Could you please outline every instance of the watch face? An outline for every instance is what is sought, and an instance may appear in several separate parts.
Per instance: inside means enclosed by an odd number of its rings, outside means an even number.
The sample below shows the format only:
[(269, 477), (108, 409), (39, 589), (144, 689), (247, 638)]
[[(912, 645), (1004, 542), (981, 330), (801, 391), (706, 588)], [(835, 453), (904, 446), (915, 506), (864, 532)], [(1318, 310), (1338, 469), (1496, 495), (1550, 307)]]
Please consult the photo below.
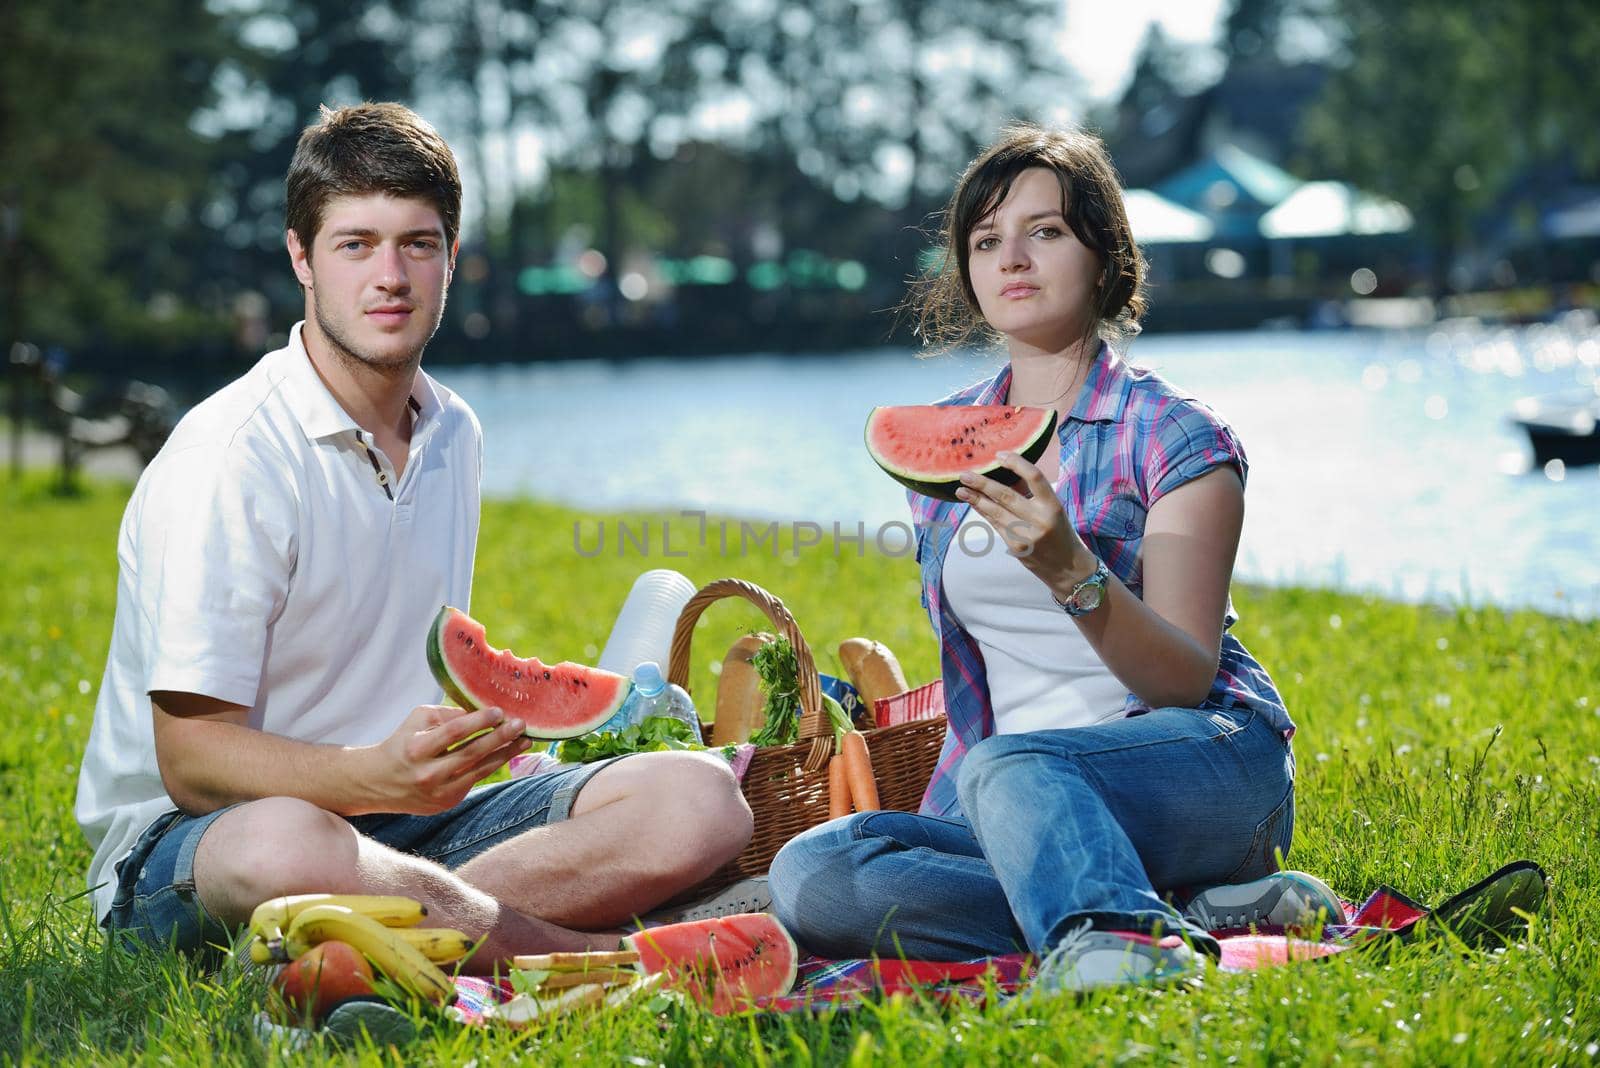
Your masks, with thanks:
[(1100, 604), (1103, 596), (1104, 586), (1099, 584), (1095, 584), (1081, 590), (1074, 599), (1075, 605), (1080, 611), (1087, 612), (1096, 609)]

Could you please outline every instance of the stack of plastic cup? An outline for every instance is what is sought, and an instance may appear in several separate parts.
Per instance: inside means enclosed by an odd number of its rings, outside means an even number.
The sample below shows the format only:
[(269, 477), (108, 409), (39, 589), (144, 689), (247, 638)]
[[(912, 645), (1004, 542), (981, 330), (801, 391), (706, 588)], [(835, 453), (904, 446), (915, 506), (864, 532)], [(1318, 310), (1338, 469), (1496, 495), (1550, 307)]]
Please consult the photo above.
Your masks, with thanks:
[(650, 660), (665, 668), (670, 659), (670, 647), (675, 626), (684, 606), (697, 590), (694, 584), (682, 574), (670, 569), (655, 569), (642, 573), (633, 585), (621, 609), (597, 664), (599, 668), (630, 677), (639, 664)]

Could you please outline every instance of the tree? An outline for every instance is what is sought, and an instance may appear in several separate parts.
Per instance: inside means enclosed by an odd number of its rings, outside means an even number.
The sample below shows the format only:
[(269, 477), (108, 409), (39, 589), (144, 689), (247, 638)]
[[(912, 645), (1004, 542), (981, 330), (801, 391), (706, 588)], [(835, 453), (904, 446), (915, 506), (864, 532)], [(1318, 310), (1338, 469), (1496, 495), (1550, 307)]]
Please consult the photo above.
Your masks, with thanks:
[(215, 147), (192, 131), (190, 121), (213, 97), (213, 73), (232, 50), (225, 20), (201, 0), (153, 0), (135, 7), (107, 0), (45, 1), (5, 5), (2, 26), (7, 55), (0, 69), (0, 201), (8, 221), (8, 299), (0, 304), (7, 338), (62, 345), (194, 336), (215, 326), (191, 298), (202, 275), (187, 254), (195, 213)]
[[(239, 47), (216, 70), (214, 80), (220, 91), (218, 103), (198, 116), (195, 125), (216, 143), (216, 153), (224, 162), (211, 174), (201, 215), (214, 232), (205, 253), (206, 293), (227, 308), (241, 295), (265, 294), (267, 322), (280, 323), (285, 315), (298, 317), (302, 297), (287, 264), (284, 242), (284, 178), (302, 128), (316, 118), (320, 104), (335, 106), (369, 100), (409, 100), (412, 96), (415, 56), (406, 46), (414, 38), (415, 0), (241, 0), (229, 22)], [(240, 341), (246, 353), (259, 348), (259, 337)]]
[(1355, 183), (1392, 197), (1412, 208), (1420, 233), (1432, 246), (1431, 282), (1436, 295), (1450, 291), (1449, 268), (1480, 216), (1520, 171), (1547, 167), (1567, 157), (1592, 170), (1600, 160), (1600, 137), (1594, 129), (1589, 93), (1581, 73), (1600, 41), (1600, 12), (1587, 5), (1570, 6), (1546, 0), (1504, 5), (1486, 0), (1330, 0), (1324, 27), (1339, 43), (1338, 69), (1306, 122), (1310, 141), (1324, 166)]

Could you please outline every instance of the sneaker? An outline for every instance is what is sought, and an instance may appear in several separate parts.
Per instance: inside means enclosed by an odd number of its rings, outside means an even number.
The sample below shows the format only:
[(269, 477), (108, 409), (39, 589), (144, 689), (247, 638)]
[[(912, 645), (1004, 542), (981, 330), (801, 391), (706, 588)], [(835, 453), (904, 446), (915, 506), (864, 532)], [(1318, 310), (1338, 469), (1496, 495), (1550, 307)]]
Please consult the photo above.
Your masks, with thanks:
[(704, 898), (672, 905), (641, 917), (646, 927), (709, 919), (735, 914), (763, 912), (770, 910), (772, 900), (766, 875), (738, 881)]
[(1279, 871), (1248, 883), (1212, 887), (1197, 894), (1183, 909), (1184, 918), (1210, 931), (1248, 929), (1253, 927), (1292, 930), (1313, 929), (1321, 923), (1343, 923), (1347, 919), (1342, 901), (1325, 883), (1313, 876), (1300, 871)]
[(1178, 935), (1154, 936), (1134, 932), (1097, 930), (1085, 926), (1069, 934), (1042, 959), (1029, 990), (1036, 993), (1079, 992), (1115, 985), (1152, 985), (1166, 983), (1196, 975), (1201, 967), (1199, 955)]

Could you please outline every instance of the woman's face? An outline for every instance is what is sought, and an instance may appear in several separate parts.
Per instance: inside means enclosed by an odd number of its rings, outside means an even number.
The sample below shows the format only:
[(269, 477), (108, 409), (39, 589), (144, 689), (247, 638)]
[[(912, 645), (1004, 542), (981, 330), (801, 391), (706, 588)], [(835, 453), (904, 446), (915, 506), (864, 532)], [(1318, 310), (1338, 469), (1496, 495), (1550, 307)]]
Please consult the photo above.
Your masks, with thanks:
[(1063, 215), (1063, 191), (1055, 173), (1043, 167), (1024, 170), (1013, 183), (1006, 197), (991, 214), (979, 220), (967, 236), (969, 279), (985, 321), (1013, 342), (1053, 353), (1066, 347), (1089, 333), (1092, 297), (1102, 271), (1098, 255), (1075, 236)]

